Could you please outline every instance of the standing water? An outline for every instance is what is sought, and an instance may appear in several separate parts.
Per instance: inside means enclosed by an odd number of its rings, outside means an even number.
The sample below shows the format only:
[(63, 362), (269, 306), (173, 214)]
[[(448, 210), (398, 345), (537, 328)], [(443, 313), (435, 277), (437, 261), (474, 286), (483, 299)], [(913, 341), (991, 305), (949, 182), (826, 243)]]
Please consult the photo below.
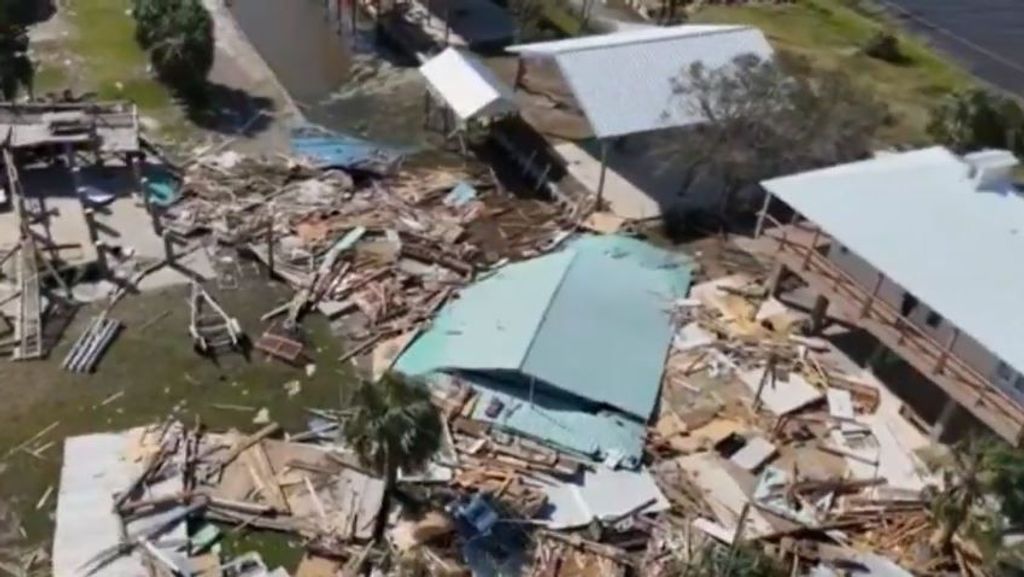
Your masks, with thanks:
[(394, 144), (422, 145), (426, 137), (423, 127), (423, 102), (425, 87), (415, 67), (374, 44), (372, 24), (361, 21), (353, 31), (350, 11), (353, 1), (344, 0), (344, 13), (339, 15), (336, 0), (233, 0), (231, 10), (239, 25), (309, 121), (333, 130)]

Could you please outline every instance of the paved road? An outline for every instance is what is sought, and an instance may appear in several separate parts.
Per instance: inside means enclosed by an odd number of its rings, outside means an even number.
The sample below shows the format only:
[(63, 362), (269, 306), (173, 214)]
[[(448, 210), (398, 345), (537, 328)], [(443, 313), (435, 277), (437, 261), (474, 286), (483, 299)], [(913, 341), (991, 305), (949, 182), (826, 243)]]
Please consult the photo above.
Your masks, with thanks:
[(936, 46), (958, 60), (975, 75), (994, 85), (1024, 97), (1024, 0), (879, 0), (902, 19), (907, 27), (924, 35)]

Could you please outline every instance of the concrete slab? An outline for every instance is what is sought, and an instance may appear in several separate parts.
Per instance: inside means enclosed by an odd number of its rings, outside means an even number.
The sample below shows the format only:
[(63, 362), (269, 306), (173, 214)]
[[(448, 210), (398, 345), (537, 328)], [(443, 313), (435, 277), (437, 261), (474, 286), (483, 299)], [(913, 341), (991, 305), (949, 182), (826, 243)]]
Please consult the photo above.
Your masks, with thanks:
[[(636, 220), (654, 218), (661, 214), (661, 209), (657, 202), (621, 175), (609, 167), (605, 172), (603, 198), (608, 204), (610, 212), (625, 219)], [(553, 149), (566, 165), (567, 171), (591, 193), (596, 196), (599, 188), (601, 168), (600, 161), (589, 154), (586, 150), (571, 142), (556, 144)]]

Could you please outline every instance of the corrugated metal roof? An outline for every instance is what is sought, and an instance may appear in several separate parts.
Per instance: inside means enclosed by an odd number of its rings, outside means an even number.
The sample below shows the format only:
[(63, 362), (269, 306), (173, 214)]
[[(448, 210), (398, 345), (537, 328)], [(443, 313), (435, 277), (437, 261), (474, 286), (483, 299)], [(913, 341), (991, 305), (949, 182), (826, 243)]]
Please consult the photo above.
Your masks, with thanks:
[(1024, 198), (1008, 190), (1000, 192), (978, 189), (968, 164), (945, 148), (936, 147), (904, 153), (889, 154), (872, 159), (765, 181), (763, 187), (818, 224), (832, 236), (1021, 373), (1024, 368), (1024, 269), (1018, 264), (1024, 251)]
[[(67, 438), (65, 442), (58, 497), (53, 545), (53, 576), (58, 577), (76, 577), (85, 574), (85, 569), (96, 569), (90, 574), (96, 577), (136, 577), (147, 574), (139, 551), (120, 556), (99, 568), (85, 565), (106, 549), (122, 542), (122, 525), (120, 517), (114, 512), (114, 495), (125, 490), (142, 471), (143, 463), (129, 453), (140, 451), (136, 446), (144, 433), (144, 427), (118, 433), (103, 433)], [(130, 522), (125, 529), (131, 538), (169, 521), (177, 514), (175, 508)], [(179, 474), (147, 487), (148, 497), (160, 497), (181, 493), (184, 482)], [(185, 523), (181, 522), (154, 542), (159, 546), (164, 540), (179, 542), (187, 538)]]
[(498, 273), (471, 286), (441, 311), (429, 330), (420, 336), (397, 361), (396, 370), (415, 376), (446, 369), (515, 371), (590, 402), (612, 406), (646, 422), (658, 397), (666, 352), (674, 332), (668, 309), (671, 301), (684, 295), (689, 286), (692, 267), (690, 260), (634, 239), (618, 236), (590, 236), (577, 239), (561, 252), (505, 267)]
[(426, 79), (435, 93), (442, 98), (460, 119), (467, 120), (479, 115), (490, 116), (506, 113), (515, 110), (513, 90), (499, 79), (496, 75), (474, 56), (450, 47), (420, 66), (419, 71)]
[(738, 56), (751, 53), (768, 59), (774, 52), (763, 35), (757, 28), (728, 25), (682, 25), (670, 27), (659, 27), (509, 47), (510, 52), (551, 58), (555, 60), (597, 137), (602, 138), (699, 123), (704, 118), (673, 92), (672, 81), (695, 62), (702, 62), (709, 68), (716, 68), (729, 64)]

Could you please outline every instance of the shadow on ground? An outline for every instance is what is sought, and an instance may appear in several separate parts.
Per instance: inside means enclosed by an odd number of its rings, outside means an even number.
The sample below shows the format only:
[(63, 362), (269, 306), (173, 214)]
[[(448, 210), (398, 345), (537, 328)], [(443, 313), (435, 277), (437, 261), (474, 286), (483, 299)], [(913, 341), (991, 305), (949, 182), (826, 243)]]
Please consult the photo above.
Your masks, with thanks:
[(188, 119), (197, 126), (206, 130), (232, 135), (251, 136), (263, 132), (271, 125), (277, 107), (271, 98), (255, 96), (246, 91), (217, 83), (207, 83), (202, 96), (182, 98)]

